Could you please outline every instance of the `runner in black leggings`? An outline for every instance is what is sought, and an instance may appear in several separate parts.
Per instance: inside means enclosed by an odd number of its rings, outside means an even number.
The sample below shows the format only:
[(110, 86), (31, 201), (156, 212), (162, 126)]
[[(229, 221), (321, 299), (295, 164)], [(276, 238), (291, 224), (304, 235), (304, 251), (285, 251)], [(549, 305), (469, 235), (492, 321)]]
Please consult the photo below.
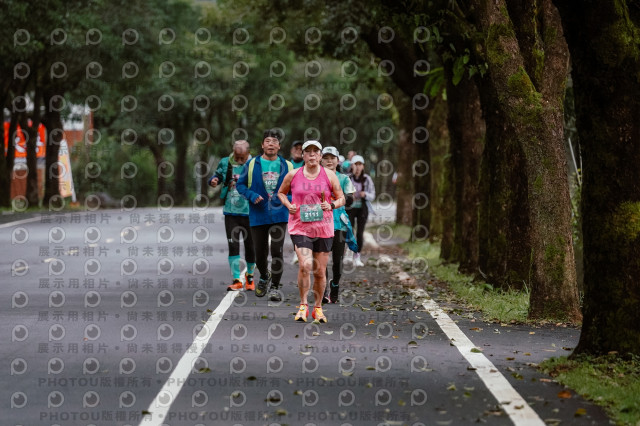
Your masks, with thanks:
[[(251, 227), (254, 246), (256, 250), (256, 265), (262, 276), (264, 271), (269, 271), (272, 284), (271, 288), (274, 294), (270, 293), (270, 299), (274, 301), (279, 301), (276, 291), (279, 290), (279, 285), (283, 272), (283, 249), (287, 228), (287, 222), (282, 223), (278, 223), (255, 226)], [(268, 254), (270, 254), (272, 260), (270, 270), (268, 264)], [(265, 293), (256, 292), (257, 297), (262, 297)], [(271, 243), (269, 247), (269, 237), (271, 237)]]
[[(281, 202), (277, 194), (284, 178), (293, 167), (291, 163), (278, 154), (280, 147), (281, 132), (276, 129), (269, 129), (264, 132), (262, 146), (263, 154), (247, 162), (237, 184), (238, 192), (249, 200), (249, 217), (256, 257), (256, 265), (261, 275), (255, 290), (256, 297), (263, 297), (269, 289), (269, 299), (273, 301), (282, 301), (282, 293), (280, 283), (283, 271), (283, 247), (289, 213), (288, 209)], [(268, 256), (270, 252), (272, 261), (270, 270), (268, 264)], [(269, 236), (271, 236), (271, 248), (269, 248)]]
[[(244, 168), (244, 164), (251, 158), (249, 151), (249, 143), (245, 140), (234, 141), (232, 154), (227, 157), (221, 159), (215, 173), (209, 181), (211, 187), (222, 186), (221, 197), (224, 201), (223, 212), (229, 252), (228, 259), (233, 280), (232, 284), (226, 288), (230, 291), (239, 291), (245, 289), (251, 291), (255, 290), (253, 276), (255, 265), (255, 253), (250, 229), (249, 214), (249, 202), (239, 194), (236, 188), (236, 183)], [(244, 261), (240, 255), (240, 238), (244, 239), (245, 255)], [(242, 271), (245, 271), (244, 284), (242, 278)]]
[[(329, 280), (328, 267), (326, 270), (327, 284), (323, 299), (323, 303), (337, 303), (339, 298), (339, 288), (343, 267), (343, 259), (344, 255), (347, 230), (341, 216), (346, 214), (344, 206), (333, 210), (334, 230), (334, 236), (332, 248), (332, 279)], [(351, 181), (347, 175), (337, 172), (337, 167), (339, 159), (339, 153), (336, 147), (328, 146), (323, 148), (322, 165), (328, 169), (336, 172), (341, 187), (345, 196), (346, 206), (350, 206), (353, 201), (353, 194), (355, 190)]]
[(363, 246), (363, 236), (369, 213), (369, 207), (370, 203), (375, 197), (375, 188), (372, 180), (369, 175), (364, 173), (364, 158), (359, 155), (355, 155), (352, 159), (352, 171), (351, 180), (355, 188), (354, 198), (354, 202), (351, 207), (347, 210), (352, 226), (356, 228), (356, 238), (358, 246), (358, 252), (354, 253), (353, 261), (355, 266), (364, 266), (360, 256)]

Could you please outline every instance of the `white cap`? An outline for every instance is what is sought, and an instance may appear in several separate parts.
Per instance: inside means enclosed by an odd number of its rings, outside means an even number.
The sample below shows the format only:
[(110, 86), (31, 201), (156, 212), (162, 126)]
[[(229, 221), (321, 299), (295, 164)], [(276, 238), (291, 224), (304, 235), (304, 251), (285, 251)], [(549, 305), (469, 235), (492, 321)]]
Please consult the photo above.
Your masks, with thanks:
[(328, 147), (324, 147), (322, 151), (322, 155), (328, 154), (332, 155), (336, 157), (339, 157), (339, 154), (338, 149), (332, 146), (326, 146)]
[(322, 150), (322, 146), (319, 141), (315, 140), (308, 140), (303, 144), (302, 149), (303, 151), (310, 146), (315, 146), (320, 150)]
[(363, 164), (365, 163), (364, 158), (360, 155), (354, 155), (351, 160), (351, 163), (354, 164), (358, 163), (359, 162)]

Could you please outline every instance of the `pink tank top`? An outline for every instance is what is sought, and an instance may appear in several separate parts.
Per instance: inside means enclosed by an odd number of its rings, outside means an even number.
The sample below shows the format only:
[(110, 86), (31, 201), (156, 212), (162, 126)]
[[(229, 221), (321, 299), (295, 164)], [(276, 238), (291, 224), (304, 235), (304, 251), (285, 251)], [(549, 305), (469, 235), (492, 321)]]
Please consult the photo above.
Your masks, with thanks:
[(332, 186), (324, 168), (320, 166), (320, 171), (317, 177), (312, 180), (306, 178), (303, 171), (304, 166), (297, 170), (292, 180), (291, 185), (292, 203), (299, 207), (294, 215), (289, 214), (288, 227), (289, 235), (304, 235), (311, 238), (332, 238), (334, 235), (333, 212), (321, 210), (320, 205), (324, 192), (324, 200), (330, 202), (332, 193)]

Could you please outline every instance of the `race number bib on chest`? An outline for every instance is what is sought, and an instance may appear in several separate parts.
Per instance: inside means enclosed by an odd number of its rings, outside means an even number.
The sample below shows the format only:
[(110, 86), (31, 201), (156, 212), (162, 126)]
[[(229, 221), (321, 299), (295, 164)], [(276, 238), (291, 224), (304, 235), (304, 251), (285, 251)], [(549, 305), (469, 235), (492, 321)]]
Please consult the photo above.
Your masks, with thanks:
[(271, 171), (263, 172), (263, 181), (265, 189), (270, 196), (274, 193), (280, 174), (277, 172)]
[(323, 211), (320, 204), (304, 204), (300, 206), (300, 220), (303, 222), (315, 222), (323, 220)]

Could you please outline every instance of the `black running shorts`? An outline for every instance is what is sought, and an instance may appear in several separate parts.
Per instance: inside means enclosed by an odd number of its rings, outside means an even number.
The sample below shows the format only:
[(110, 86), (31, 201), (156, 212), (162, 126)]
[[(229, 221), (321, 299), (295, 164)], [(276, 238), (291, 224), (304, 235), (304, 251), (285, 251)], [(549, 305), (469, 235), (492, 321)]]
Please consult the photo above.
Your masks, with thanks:
[(331, 252), (332, 250), (333, 237), (327, 238), (312, 238), (302, 235), (290, 235), (293, 245), (297, 248), (307, 248), (314, 252)]

